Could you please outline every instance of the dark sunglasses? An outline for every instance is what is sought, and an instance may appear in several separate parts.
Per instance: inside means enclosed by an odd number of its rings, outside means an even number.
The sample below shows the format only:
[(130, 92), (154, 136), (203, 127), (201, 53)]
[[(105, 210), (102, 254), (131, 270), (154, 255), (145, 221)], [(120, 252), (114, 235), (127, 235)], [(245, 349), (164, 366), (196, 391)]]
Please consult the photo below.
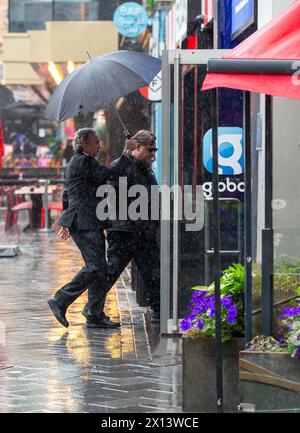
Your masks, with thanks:
[(154, 153), (158, 151), (158, 148), (154, 147), (147, 146), (147, 149), (149, 153)]

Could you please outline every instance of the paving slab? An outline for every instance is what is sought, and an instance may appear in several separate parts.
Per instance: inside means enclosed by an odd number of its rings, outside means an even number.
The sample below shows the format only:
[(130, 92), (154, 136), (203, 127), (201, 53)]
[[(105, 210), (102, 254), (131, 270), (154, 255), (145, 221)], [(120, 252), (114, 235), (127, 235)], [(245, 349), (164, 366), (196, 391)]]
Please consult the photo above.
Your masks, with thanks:
[(16, 232), (6, 234), (1, 242), (17, 244), (22, 253), (14, 258), (0, 258), (0, 372), (0, 413), (13, 413), (92, 412), (107, 413), (144, 412), (181, 413), (182, 396), (181, 340), (177, 338), (160, 337), (159, 328), (155, 325), (151, 326), (145, 308), (138, 307), (130, 283), (130, 269), (126, 269), (108, 295), (105, 310), (113, 320), (122, 322), (120, 329), (116, 330), (86, 328), (85, 319), (81, 313), (86, 301), (86, 294), (82, 295), (69, 309), (67, 315), (70, 325), (68, 329), (61, 326), (52, 315), (46, 300), (53, 295), (57, 289), (70, 280), (82, 265), (81, 255), (72, 241), (63, 242), (53, 233), (48, 235), (37, 232)]

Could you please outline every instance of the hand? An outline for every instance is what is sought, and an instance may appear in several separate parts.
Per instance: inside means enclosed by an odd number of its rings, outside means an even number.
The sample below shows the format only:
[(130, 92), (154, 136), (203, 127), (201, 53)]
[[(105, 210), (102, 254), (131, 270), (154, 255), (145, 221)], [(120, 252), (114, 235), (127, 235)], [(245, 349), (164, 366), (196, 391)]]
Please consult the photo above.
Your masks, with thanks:
[(66, 227), (61, 227), (61, 228), (58, 233), (58, 235), (62, 240), (66, 240), (70, 237), (70, 233), (68, 228)]
[(132, 151), (136, 149), (139, 145), (137, 141), (134, 139), (128, 139), (130, 140), (126, 140), (125, 143), (124, 152), (126, 152), (128, 150)]

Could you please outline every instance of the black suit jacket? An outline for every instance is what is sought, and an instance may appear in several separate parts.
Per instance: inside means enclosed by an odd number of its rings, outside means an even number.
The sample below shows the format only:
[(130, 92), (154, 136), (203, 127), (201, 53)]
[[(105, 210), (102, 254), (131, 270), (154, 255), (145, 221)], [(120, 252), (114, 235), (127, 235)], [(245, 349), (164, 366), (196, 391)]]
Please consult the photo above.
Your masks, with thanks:
[(129, 164), (129, 159), (125, 156), (121, 156), (116, 164), (112, 167), (101, 166), (93, 157), (80, 153), (75, 153), (68, 165), (66, 171), (66, 184), (68, 192), (67, 196), (68, 200), (67, 208), (63, 210), (56, 223), (71, 229), (75, 216), (77, 216), (77, 226), (79, 230), (98, 230), (101, 228), (107, 228), (110, 226), (109, 222), (97, 220), (96, 209), (100, 199), (96, 197), (97, 188), (101, 185), (105, 184), (107, 180), (117, 177), (122, 176)]
[[(119, 178), (112, 178), (108, 179), (110, 185), (114, 186), (116, 192), (117, 204), (116, 213), (117, 217), (112, 223), (111, 230), (125, 231), (156, 232), (160, 224), (160, 220), (151, 220), (151, 187), (156, 187), (159, 195), (159, 187), (154, 173), (151, 168), (140, 163), (133, 156), (129, 160), (128, 165), (122, 177), (126, 177), (127, 181), (127, 197), (128, 195), (128, 190), (135, 185), (140, 185), (145, 187), (148, 192), (148, 220), (137, 219), (132, 221), (129, 217), (127, 220), (120, 220), (118, 215), (119, 213), (118, 204), (119, 188)], [(113, 161), (110, 167), (113, 168), (117, 167), (120, 162), (120, 158)], [(137, 199), (128, 197), (127, 203), (129, 208), (131, 202)]]

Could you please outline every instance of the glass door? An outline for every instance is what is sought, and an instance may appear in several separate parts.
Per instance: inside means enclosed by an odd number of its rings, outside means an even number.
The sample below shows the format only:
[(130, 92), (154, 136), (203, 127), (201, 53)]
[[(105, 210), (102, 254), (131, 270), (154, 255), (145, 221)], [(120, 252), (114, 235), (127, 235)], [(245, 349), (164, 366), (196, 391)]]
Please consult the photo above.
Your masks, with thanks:
[[(212, 163), (211, 148), (212, 144), (210, 92), (202, 92), (201, 87), (206, 74), (207, 59), (220, 57), (225, 54), (226, 50), (176, 50), (164, 52), (163, 60), (163, 128), (162, 157), (162, 214), (161, 237), (161, 308), (162, 314), (161, 333), (175, 333), (179, 331), (178, 322), (187, 312), (193, 286), (207, 285), (213, 281), (212, 268), (213, 247), (212, 240)], [(221, 90), (219, 98), (219, 179), (221, 227), (221, 266), (223, 270), (233, 263), (243, 263), (243, 198), (244, 194), (243, 169), (242, 127), (243, 123), (243, 93), (231, 90)], [(171, 187), (171, 194), (167, 194), (167, 189)]]

